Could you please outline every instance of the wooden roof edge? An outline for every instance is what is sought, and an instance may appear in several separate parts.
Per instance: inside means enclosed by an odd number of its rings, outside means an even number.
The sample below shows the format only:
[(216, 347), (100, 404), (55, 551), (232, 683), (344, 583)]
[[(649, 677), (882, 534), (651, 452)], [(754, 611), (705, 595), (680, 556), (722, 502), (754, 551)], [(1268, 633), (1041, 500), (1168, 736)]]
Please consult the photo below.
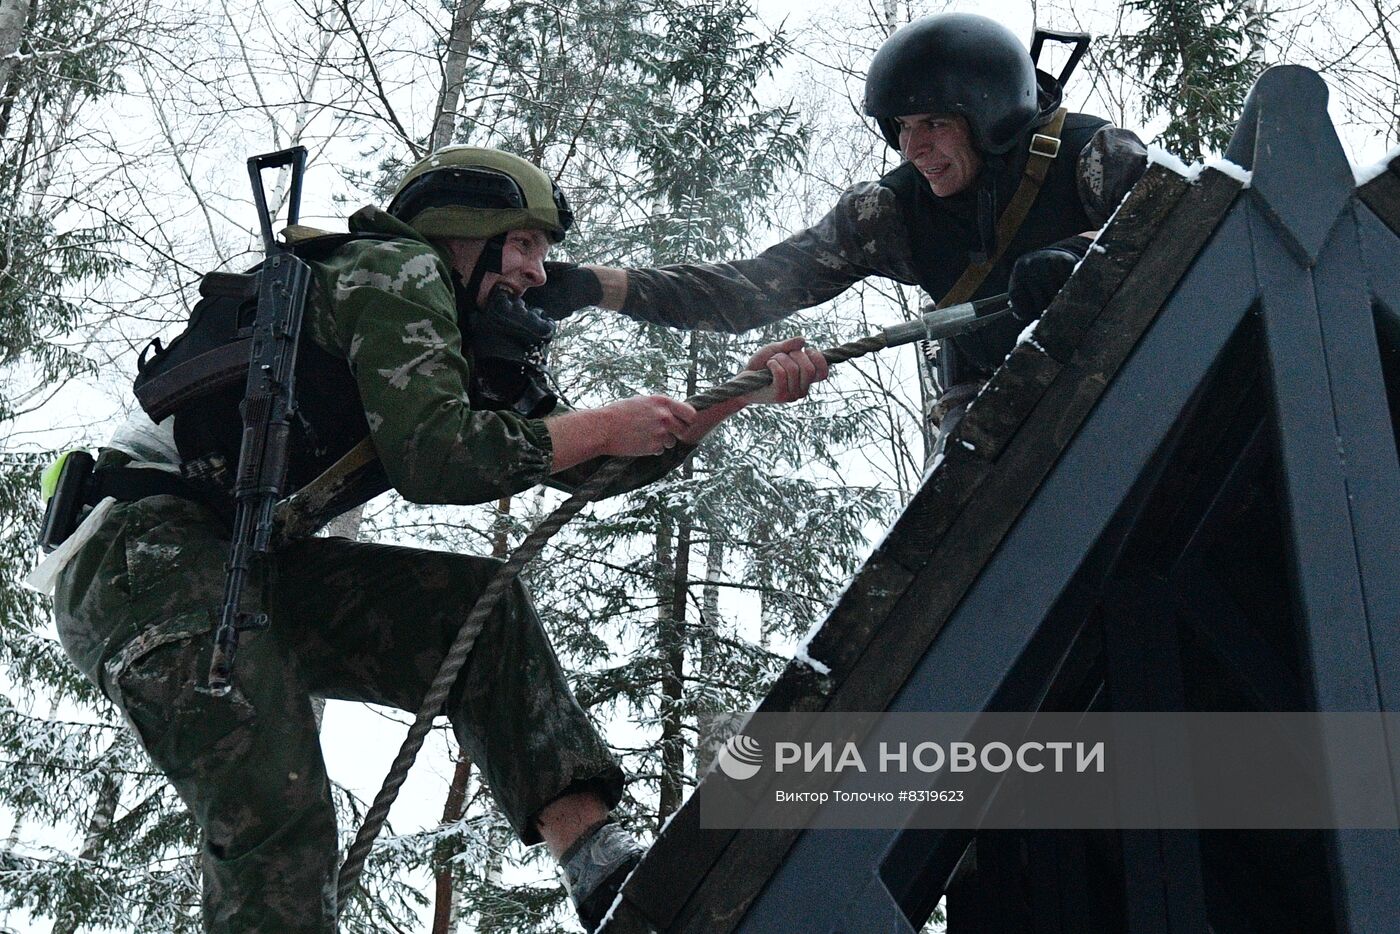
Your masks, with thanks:
[[(893, 671), (888, 654), (914, 657), (927, 641), (887, 639), (891, 627), (878, 625), (909, 595), (926, 594), (927, 571), (961, 546), (974, 552), (958, 571), (970, 582), (996, 551), (1002, 533), (967, 535), (983, 511), (1009, 529), (1094, 403), (1143, 334), (1239, 194), (1240, 183), (1208, 168), (1151, 227), (1147, 245), (1138, 254), (1092, 254), (1027, 339), (1014, 350), (955, 434), (947, 458), (927, 475), (919, 492), (808, 642), (806, 656), (819, 664), (793, 661), (759, 710), (878, 709), (880, 693), (907, 682), (908, 672)], [(728, 931), (740, 922), (801, 832), (700, 830), (693, 801), (687, 802), (627, 886), (614, 923), (606, 931)], [(1380, 174), (1354, 189), (1357, 197), (1400, 238), (1400, 157), (1398, 153)], [(1306, 252), (1316, 246), (1316, 218), (1288, 216), (1276, 223)], [(928, 605), (928, 617), (951, 614), (964, 591), (949, 588)], [(1259, 199), (1275, 208), (1292, 206), (1282, 176)], [(1050, 425), (1053, 406), (1069, 400), (1075, 410), (1073, 424)], [(1265, 91), (1277, 97), (1300, 79), (1284, 68)], [(1114, 217), (1119, 226), (1099, 238), (1105, 248), (1120, 242), (1125, 218)], [(1155, 166), (1149, 174), (1170, 187), (1187, 182)], [(1253, 132), (1238, 136), (1251, 150), (1259, 144)], [(995, 503), (1011, 489), (1025, 500)], [(849, 693), (876, 705), (851, 707)], [(1112, 335), (1119, 325), (1137, 329), (1131, 334)], [(1124, 275), (1113, 281), (1114, 262), (1122, 264)], [(940, 624), (935, 621), (926, 635), (935, 639)], [(1185, 242), (1172, 242), (1183, 231), (1192, 234)], [(1261, 92), (1255, 110), (1270, 99)], [(874, 691), (866, 681), (887, 682)]]
[[(1152, 226), (1155, 231), (1089, 325), (1058, 375), (1040, 392), (1031, 412), (992, 462), (981, 460), (975, 452), (956, 444), (924, 485), (927, 490), (944, 471), (965, 470), (975, 483), (953, 510), (941, 505), (937, 534), (923, 541), (925, 565), (905, 594), (887, 609), (884, 618), (898, 617), (897, 625), (876, 625), (865, 650), (828, 695), (825, 710), (885, 710), (941, 628), (1035, 494), (1042, 481), (1225, 216), (1243, 189), (1239, 181), (1215, 170), (1205, 170)], [(639, 915), (651, 915), (657, 930), (686, 934), (723, 934), (738, 925), (801, 834), (800, 830), (740, 830), (727, 837), (720, 852), (708, 851), (708, 868), (690, 858), (689, 841), (679, 834), (655, 851), (644, 880), (630, 896)], [(821, 631), (810, 641), (809, 654), (823, 661)], [(1045, 349), (1026, 341), (1012, 354), (1046, 354)], [(880, 546), (891, 548), (903, 519)], [(803, 709), (817, 709), (814, 697), (805, 697)], [(708, 847), (715, 838), (701, 838)]]
[(792, 660), (758, 709), (762, 712), (820, 710), (839, 688), (870, 643), (878, 627), (928, 561), (932, 546), (948, 529), (1019, 428), (1153, 240), (1155, 233), (1192, 185), (1185, 177), (1155, 163), (1125, 199), (1070, 283), (992, 377), (948, 441), (944, 455), (927, 474), (920, 489), (806, 643), (802, 657)]
[[(943, 536), (1038, 402), (1066, 360), (1072, 360), (1086, 334), (1154, 242), (1156, 233), (1191, 189), (1209, 186), (1238, 193), (1239, 183), (1209, 169), (1194, 183), (1163, 166), (1153, 165), (1120, 207), (1070, 284), (1050, 307), (1030, 338), (1019, 344), (993, 378), (953, 440), (946, 457), (927, 474), (921, 489), (835, 604), (808, 644), (805, 656), (818, 664), (794, 659), (757, 710), (761, 712), (822, 710), (864, 654), (879, 626), (925, 566), (934, 543)], [(658, 838), (629, 883), (606, 931), (610, 933), (667, 929), (733, 843), (736, 832), (700, 829), (697, 808), (687, 802)], [(1217, 194), (1212, 198), (1221, 217), (1230, 204)]]

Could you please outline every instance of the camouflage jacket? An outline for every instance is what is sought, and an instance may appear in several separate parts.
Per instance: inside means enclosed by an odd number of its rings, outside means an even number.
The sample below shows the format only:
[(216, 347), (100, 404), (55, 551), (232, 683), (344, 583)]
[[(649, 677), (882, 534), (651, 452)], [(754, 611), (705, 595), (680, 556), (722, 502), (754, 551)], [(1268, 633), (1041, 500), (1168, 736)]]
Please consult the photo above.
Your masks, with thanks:
[[(422, 503), (468, 504), (492, 501), (544, 483), (567, 488), (583, 481), (598, 466), (596, 460), (551, 476), (553, 449), (545, 420), (527, 418), (514, 412), (472, 409), (467, 397), (472, 375), (471, 350), (463, 346), (448, 257), (402, 222), (375, 207), (364, 207), (349, 218), (350, 232), (392, 235), (393, 239), (352, 240), (323, 260), (311, 263), (316, 277), (307, 317), (307, 332), (322, 348), (349, 361), (373, 443), (393, 487), (409, 500)], [(609, 491), (610, 495), (646, 484), (672, 469), (694, 449), (682, 445), (662, 456), (638, 459), (634, 470)]]
[(306, 321), (307, 335), (332, 354), (348, 359), (373, 442), (392, 485), (410, 501), (429, 503), (481, 503), (520, 492), (544, 481), (550, 471), (553, 448), (544, 422), (507, 412), (473, 410), (468, 401), (471, 369), (459, 329), (448, 258), (404, 224), (377, 208), (365, 207), (348, 219), (351, 233), (392, 234), (393, 240), (353, 240), (325, 259), (311, 264), (316, 276)]
[[(739, 332), (774, 322), (800, 309), (826, 302), (867, 276), (883, 276), (911, 286), (928, 280), (920, 271), (922, 258), (909, 226), (909, 216), (890, 183), (899, 170), (880, 180), (858, 183), (845, 191), (831, 210), (815, 224), (797, 232), (754, 257), (730, 262), (671, 265), (647, 269), (628, 269), (628, 293), (623, 313), (635, 318), (676, 327)], [(1104, 125), (1090, 136), (1073, 165), (1072, 206), (1094, 229), (1102, 226), (1145, 168), (1145, 147), (1133, 132)], [(934, 208), (951, 215), (967, 209), (961, 202), (973, 200), (972, 192), (946, 199), (928, 197)], [(957, 267), (947, 271), (954, 278), (965, 265), (966, 253), (960, 253)]]

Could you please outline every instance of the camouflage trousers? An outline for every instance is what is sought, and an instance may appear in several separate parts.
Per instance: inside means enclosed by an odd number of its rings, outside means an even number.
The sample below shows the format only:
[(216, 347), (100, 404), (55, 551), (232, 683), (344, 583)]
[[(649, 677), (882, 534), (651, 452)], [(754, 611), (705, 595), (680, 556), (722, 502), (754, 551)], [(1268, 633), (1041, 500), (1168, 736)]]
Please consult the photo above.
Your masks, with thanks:
[[(216, 699), (206, 689), (213, 625), (222, 597), (228, 532), (207, 509), (175, 497), (163, 496), (118, 505), (63, 571), (54, 597), (60, 640), (77, 665), (119, 706), (151, 758), (170, 780), (203, 831), (204, 920), (212, 932), (326, 932), (335, 930), (336, 821), (310, 699), (319, 696), (416, 709), (464, 617), (499, 563), (490, 559), (325, 538), (297, 542), (281, 548), (259, 590), (271, 628), (242, 633), (233, 692)], [(621, 797), (623, 774), (572, 695), (530, 600), (519, 585), (485, 625), (445, 707), (454, 729), (517, 832), (528, 843), (539, 842), (531, 820), (543, 806), (566, 792), (592, 788), (612, 807)]]

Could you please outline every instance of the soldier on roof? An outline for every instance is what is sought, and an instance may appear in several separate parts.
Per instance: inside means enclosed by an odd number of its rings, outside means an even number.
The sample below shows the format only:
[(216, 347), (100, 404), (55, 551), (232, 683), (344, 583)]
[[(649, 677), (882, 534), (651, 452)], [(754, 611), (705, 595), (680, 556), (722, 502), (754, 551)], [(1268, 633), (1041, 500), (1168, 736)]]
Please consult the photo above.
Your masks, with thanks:
[[(120, 708), (154, 762), (167, 775), (203, 831), (204, 928), (214, 932), (334, 932), (336, 925), (337, 825), (311, 701), (313, 695), (416, 709), (460, 625), (499, 564), (491, 559), (330, 538), (295, 540), (277, 548), (256, 594), (271, 626), (244, 634), (232, 693), (211, 697), (206, 680), (229, 547), (229, 490), (218, 486), (210, 426), (190, 423), (181, 412), (155, 426), (139, 414), (100, 454), (96, 472), (166, 472), (170, 490), (101, 506), (72, 535), (80, 543), (56, 576), (55, 609), (61, 642), (74, 663)], [(369, 206), (350, 217), (351, 237), (307, 239), (315, 280), (307, 310), (307, 353), (297, 360), (298, 399), (310, 448), (344, 450), (368, 435), (390, 484), (415, 503), (488, 503), (547, 482), (577, 483), (603, 455), (640, 457), (635, 486), (674, 467), (707, 430), (746, 404), (799, 400), (826, 372), (825, 362), (796, 339), (765, 347), (748, 364), (774, 372), (773, 386), (702, 412), (663, 396), (637, 396), (593, 410), (558, 410), (535, 353), (551, 334), (553, 324), (520, 298), (545, 283), (544, 258), (573, 220), (550, 176), (517, 156), (454, 146), (434, 154), (411, 169), (386, 212)], [(608, 815), (623, 792), (624, 775), (571, 692), (528, 595), (519, 583), (484, 626), (445, 707), (455, 732), (524, 843), (545, 842), (558, 861), (586, 928), (597, 926), (641, 849)], [(290, 477), (307, 474), (294, 455)]]
[[(1042, 312), (1088, 249), (1092, 238), (1146, 168), (1146, 149), (1135, 135), (1095, 116), (1062, 112), (1060, 82), (1037, 69), (1025, 47), (1006, 29), (990, 19), (970, 14), (942, 14), (919, 19), (894, 32), (876, 53), (867, 74), (864, 105), (886, 140), (906, 161), (882, 178), (849, 187), (823, 218), (752, 258), (727, 262), (628, 269), (557, 264), (547, 285), (529, 298), (557, 318), (590, 304), (619, 310), (630, 317), (681, 328), (743, 332), (828, 300), (870, 275), (918, 285), (942, 305), (1011, 291), (1013, 316), (943, 342), (936, 355), (940, 397), (933, 413), (945, 438), (980, 387), (1012, 349), (1021, 330)], [(1038, 186), (1027, 184), (1027, 175), (1045, 172)]]

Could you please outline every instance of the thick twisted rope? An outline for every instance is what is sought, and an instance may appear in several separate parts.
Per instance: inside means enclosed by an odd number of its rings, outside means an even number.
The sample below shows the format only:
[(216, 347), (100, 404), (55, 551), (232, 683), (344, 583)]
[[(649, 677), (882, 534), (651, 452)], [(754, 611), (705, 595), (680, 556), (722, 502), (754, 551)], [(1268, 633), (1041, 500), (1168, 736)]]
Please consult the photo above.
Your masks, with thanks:
[[(538, 555), (548, 541), (587, 504), (600, 497), (633, 463), (633, 457), (617, 457), (604, 462), (599, 469), (548, 517), (530, 532), (496, 573), (472, 609), (447, 652), (383, 784), (347, 852), (338, 877), (338, 904), (343, 907), (355, 890), (366, 859), (434, 721), (445, 702), (486, 620), (523, 568)], [(977, 306), (958, 306), (925, 315), (922, 319), (822, 351), (829, 365), (844, 362), (908, 341), (946, 336), (935, 327), (943, 323), (978, 326), (997, 316), (983, 312), (987, 300)], [(746, 371), (716, 387), (700, 392), (686, 400), (697, 412), (771, 385), (772, 373), (766, 370)], [(952, 315), (962, 308), (967, 310), (960, 316)]]

